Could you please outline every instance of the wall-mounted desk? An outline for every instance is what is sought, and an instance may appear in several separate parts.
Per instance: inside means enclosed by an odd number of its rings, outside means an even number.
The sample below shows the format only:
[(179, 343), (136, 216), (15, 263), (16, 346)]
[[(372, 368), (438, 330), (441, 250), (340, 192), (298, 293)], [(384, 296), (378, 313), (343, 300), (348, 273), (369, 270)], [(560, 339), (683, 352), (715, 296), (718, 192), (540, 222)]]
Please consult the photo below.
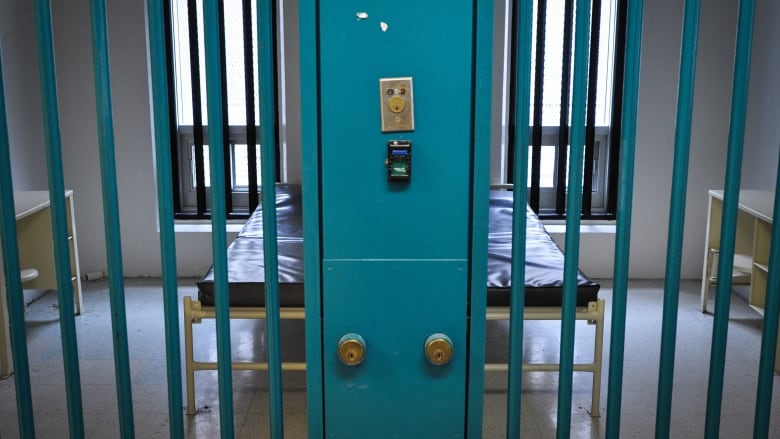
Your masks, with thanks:
[[(51, 226), (50, 200), (48, 191), (16, 191), (14, 195), (16, 224), (20, 264), (21, 268), (35, 268), (39, 274), (37, 278), (24, 283), (23, 287), (27, 289), (56, 290), (57, 284)], [(65, 194), (69, 251), (70, 251), (71, 277), (76, 314), (81, 314), (83, 310), (82, 294), (76, 234), (74, 218), (73, 191), (68, 190)], [(13, 372), (10, 352), (9, 319), (6, 307), (4, 272), (0, 269), (0, 377), (8, 376)]]
[[(735, 251), (732, 278), (734, 284), (750, 284), (748, 300), (750, 306), (763, 316), (766, 293), (773, 215), (774, 192), (758, 190), (741, 190), (739, 196)], [(723, 207), (723, 190), (710, 190), (709, 194), (707, 232), (706, 230), (700, 311), (706, 312), (710, 286), (717, 283), (718, 260), (720, 245), (721, 226)], [(776, 358), (775, 373), (780, 372), (780, 363)]]

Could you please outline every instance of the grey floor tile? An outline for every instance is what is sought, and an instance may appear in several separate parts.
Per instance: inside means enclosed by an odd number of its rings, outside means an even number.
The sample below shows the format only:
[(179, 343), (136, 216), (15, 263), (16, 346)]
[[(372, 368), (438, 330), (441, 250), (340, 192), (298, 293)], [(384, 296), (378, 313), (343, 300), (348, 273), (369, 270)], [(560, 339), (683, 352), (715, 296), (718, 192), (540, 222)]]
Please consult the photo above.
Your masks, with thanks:
[[(136, 437), (165, 438), (169, 436), (167, 371), (161, 286), (157, 279), (127, 279), (126, 284), (128, 337)], [(627, 310), (620, 431), (622, 438), (646, 438), (655, 435), (658, 374), (659, 358), (663, 308), (663, 284), (659, 281), (632, 281)], [(670, 437), (701, 437), (704, 433), (713, 315), (699, 312), (699, 282), (682, 282), (678, 312)], [(107, 287), (105, 281), (85, 283), (86, 313), (76, 319), (86, 437), (118, 437), (116, 390)], [(57, 297), (50, 292), (29, 306), (25, 314), (37, 437), (60, 438), (67, 432), (68, 424)], [(752, 430), (762, 320), (735, 294), (730, 305), (720, 438), (739, 438), (749, 436)], [(525, 372), (522, 379), (521, 428), (523, 437), (547, 439), (556, 436), (558, 417), (558, 374), (554, 372)], [(267, 437), (269, 428), (268, 373), (253, 371), (236, 371), (233, 375), (233, 428), (238, 438)], [(600, 408), (602, 417), (590, 417), (592, 375), (575, 372), (572, 382), (572, 403), (569, 416), (571, 438), (599, 438), (605, 436), (610, 332), (610, 281), (603, 281), (602, 295), (608, 302)], [(196, 373), (196, 415), (185, 416), (183, 407), (174, 414), (183, 418), (187, 438), (214, 438), (220, 435), (219, 395), (217, 373), (204, 371)], [(507, 378), (504, 372), (485, 372), (483, 434), (484, 438), (503, 438), (506, 432)], [(283, 373), (285, 437), (306, 438), (306, 377), (304, 372)], [(556, 362), (560, 356), (560, 323), (525, 322), (523, 348), (525, 361)], [(236, 359), (262, 360), (266, 358), (265, 326), (263, 321), (234, 321), (231, 325), (231, 339)], [(14, 377), (0, 382), (0, 438), (17, 438)], [(303, 321), (283, 321), (282, 326), (283, 358), (288, 361), (303, 361), (305, 333)], [(507, 322), (490, 322), (487, 328), (487, 357), (489, 362), (506, 362), (509, 343)], [(216, 329), (214, 320), (205, 320), (196, 327), (195, 352), (199, 360), (215, 360)], [(579, 322), (575, 327), (575, 360), (586, 361), (592, 359), (593, 327)], [(770, 437), (780, 437), (780, 397), (774, 391)], [(195, 295), (192, 279), (181, 280), (181, 294)]]

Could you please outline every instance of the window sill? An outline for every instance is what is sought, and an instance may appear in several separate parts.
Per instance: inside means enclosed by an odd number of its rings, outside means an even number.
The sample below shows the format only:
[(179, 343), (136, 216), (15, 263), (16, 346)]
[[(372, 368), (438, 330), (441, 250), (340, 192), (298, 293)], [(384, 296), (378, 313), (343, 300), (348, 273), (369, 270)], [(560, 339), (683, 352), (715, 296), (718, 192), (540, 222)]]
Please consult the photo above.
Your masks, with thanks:
[[(593, 223), (582, 223), (580, 226), (580, 234), (616, 234), (616, 226), (614, 222), (595, 222)], [(566, 224), (557, 222), (556, 223), (544, 224), (546, 230), (551, 234), (560, 234), (562, 235), (566, 233)]]
[[(209, 221), (201, 222), (185, 221), (187, 222), (174, 222), (174, 233), (211, 233), (212, 229), (212, 225)], [(229, 233), (238, 233), (243, 228), (245, 221), (239, 222), (228, 222), (226, 226), (226, 231)]]

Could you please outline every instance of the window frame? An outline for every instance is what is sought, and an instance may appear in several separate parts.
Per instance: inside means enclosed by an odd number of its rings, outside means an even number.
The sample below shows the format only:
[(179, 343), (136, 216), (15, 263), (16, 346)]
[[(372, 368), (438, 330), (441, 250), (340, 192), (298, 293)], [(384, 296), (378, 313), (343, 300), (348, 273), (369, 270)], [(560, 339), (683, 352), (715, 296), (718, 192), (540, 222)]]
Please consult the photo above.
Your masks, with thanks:
[[(592, 23), (599, 23), (593, 27), (590, 47), (588, 89), (588, 102), (585, 132), (585, 157), (583, 183), (590, 183), (591, 190), (583, 191), (582, 219), (611, 220), (616, 219), (617, 195), (620, 148), (620, 126), (622, 114), (622, 98), (625, 40), (626, 0), (616, 0), (614, 6), (614, 19), (609, 30), (614, 38), (611, 68), (604, 73), (611, 84), (611, 108), (609, 120), (610, 126), (595, 126), (596, 74), (598, 70), (598, 61), (599, 38), (592, 36), (599, 32), (600, 20), (595, 20), (595, 13), (590, 14)], [(570, 129), (569, 122), (569, 96), (562, 92), (562, 109), (566, 104), (566, 110), (562, 112), (560, 126), (543, 125), (541, 111), (542, 103), (539, 89), (543, 86), (543, 61), (534, 64), (535, 81), (532, 93), (529, 149), (529, 180), (532, 184), (537, 178), (537, 186), (527, 185), (529, 203), (539, 217), (545, 220), (566, 219), (566, 175), (560, 172), (568, 169), (568, 161), (561, 163), (560, 158), (567, 155)], [(516, 39), (510, 37), (506, 48), (509, 52), (506, 71), (510, 72), (509, 96), (504, 96), (508, 103), (510, 124), (506, 147), (506, 168), (502, 177), (509, 185), (514, 183), (514, 169), (516, 130), (513, 125), (517, 94), (514, 82), (517, 62), (514, 58)], [(534, 152), (546, 147), (555, 147), (555, 160), (553, 174), (554, 187), (541, 187), (540, 174)], [(538, 8), (535, 41), (536, 53), (544, 53), (544, 43), (540, 44), (539, 38), (545, 38), (545, 25), (541, 23)], [(568, 47), (564, 47), (564, 69), (562, 81), (570, 84), (571, 78), (566, 76), (566, 69), (571, 69), (572, 60), (569, 55), (573, 38), (572, 34)], [(592, 9), (601, 8), (601, 0), (594, 0)], [(566, 32), (573, 32), (572, 23), (566, 23)], [(539, 8), (546, 8), (546, 0), (540, 1)], [(514, 0), (509, 2), (510, 6), (516, 7)], [(507, 30), (511, 33), (515, 32), (510, 26)]]
[[(179, 192), (182, 202), (181, 215), (190, 219), (197, 214), (198, 193), (197, 189), (196, 164), (195, 138), (193, 126), (180, 125), (178, 129), (177, 153), (181, 163), (179, 175)], [(233, 216), (245, 214), (249, 212), (250, 201), (249, 196), (250, 185), (238, 185), (236, 181), (237, 170), (236, 149), (237, 145), (245, 145), (248, 149), (247, 134), (245, 127), (241, 126), (230, 126), (228, 132), (228, 140), (227, 144), (228, 150), (230, 173), (226, 173), (227, 183), (231, 193), (231, 202), (233, 209)], [(255, 144), (257, 168), (257, 186), (259, 189), (261, 176), (260, 163), (260, 145)], [(210, 206), (211, 198), (210, 186), (206, 177), (205, 190), (206, 203)], [(208, 161), (207, 143), (203, 149), (204, 163)], [(203, 128), (203, 139), (208, 139), (208, 127)], [(206, 173), (210, 172), (205, 168)]]
[[(607, 212), (607, 201), (608, 171), (606, 164), (609, 160), (610, 147), (609, 142), (609, 127), (601, 126), (595, 128), (593, 156), (591, 178), (591, 207), (596, 216), (603, 218), (602, 212)], [(542, 127), (542, 147), (554, 148), (555, 158), (555, 166), (553, 166), (552, 185), (543, 187), (540, 180), (539, 195), (539, 207), (536, 212), (541, 217), (547, 218), (558, 217), (554, 207), (557, 193), (558, 174), (561, 169), (557, 166), (560, 155), (560, 149), (557, 144), (559, 133), (558, 127), (548, 127)], [(568, 182), (568, 166), (563, 180)], [(533, 145), (529, 145), (529, 159), (532, 154)], [(530, 183), (531, 178), (530, 171), (528, 177)]]
[[(166, 44), (168, 70), (169, 96), (171, 139), (172, 187), (174, 207), (174, 219), (179, 220), (201, 220), (210, 218), (211, 189), (205, 184), (200, 188), (194, 179), (204, 178), (207, 170), (203, 169), (204, 176), (192, 175), (193, 160), (200, 166), (208, 159), (204, 156), (199, 158), (193, 150), (206, 151), (208, 140), (208, 127), (202, 109), (201, 87), (192, 87), (188, 90), (181, 90), (176, 80), (177, 60), (176, 51), (179, 46), (176, 40), (174, 18), (174, 0), (165, 0)], [(256, 118), (258, 103), (255, 98), (255, 62), (244, 62), (244, 88), (246, 125), (229, 125), (228, 121), (225, 26), (224, 2), (220, 2), (220, 31), (223, 107), (224, 154), (226, 183), (225, 198), (228, 219), (247, 219), (259, 204), (260, 182), (260, 160), (259, 127)], [(205, 72), (201, 71), (198, 37), (202, 30), (198, 21), (198, 13), (189, 13), (199, 0), (187, 0), (188, 21), (187, 27), (191, 84), (205, 83)], [(252, 58), (257, 35), (251, 30), (254, 17), (252, 12), (253, 0), (242, 0), (244, 59)], [(247, 187), (234, 185), (236, 164), (234, 149), (237, 144), (247, 144), (247, 171), (249, 183)], [(178, 120), (179, 99), (187, 99), (192, 105), (193, 125), (180, 124)], [(273, 145), (276, 149), (276, 162), (273, 169), (276, 182), (280, 181), (280, 144)], [(274, 64), (278, 64), (280, 46), (278, 33), (274, 31)], [(193, 94), (178, 98), (176, 93)], [(271, 79), (278, 86), (276, 73)], [(278, 101), (268, 107), (278, 108)], [(277, 113), (276, 131), (279, 126)], [(274, 21), (274, 29), (279, 25)], [(249, 166), (254, 162), (257, 166)]]

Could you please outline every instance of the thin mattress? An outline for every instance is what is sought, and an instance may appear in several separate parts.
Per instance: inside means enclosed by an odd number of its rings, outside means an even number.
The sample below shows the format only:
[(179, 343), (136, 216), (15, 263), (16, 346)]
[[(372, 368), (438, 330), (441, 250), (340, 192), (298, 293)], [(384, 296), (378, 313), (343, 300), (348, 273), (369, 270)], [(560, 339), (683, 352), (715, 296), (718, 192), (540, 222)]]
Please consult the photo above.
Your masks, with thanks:
[[(301, 192), (299, 186), (289, 185), (278, 185), (276, 190), (279, 284), (279, 299), (281, 307), (302, 307), (304, 299), (303, 278), (303, 242)], [(526, 208), (527, 225), (526, 230), (525, 306), (543, 306), (558, 307), (562, 305), (564, 254), (547, 232), (537, 216), (530, 208)], [(229, 294), (231, 307), (264, 307), (264, 267), (262, 211), (259, 206), (248, 220), (239, 234), (227, 249)], [(508, 306), (510, 301), (513, 192), (504, 190), (491, 190), (489, 212), (487, 296), (488, 306)], [(600, 286), (578, 270), (577, 283), (577, 306), (586, 306), (590, 302), (596, 300)], [(197, 284), (198, 298), (204, 306), (214, 306), (213, 266)]]

